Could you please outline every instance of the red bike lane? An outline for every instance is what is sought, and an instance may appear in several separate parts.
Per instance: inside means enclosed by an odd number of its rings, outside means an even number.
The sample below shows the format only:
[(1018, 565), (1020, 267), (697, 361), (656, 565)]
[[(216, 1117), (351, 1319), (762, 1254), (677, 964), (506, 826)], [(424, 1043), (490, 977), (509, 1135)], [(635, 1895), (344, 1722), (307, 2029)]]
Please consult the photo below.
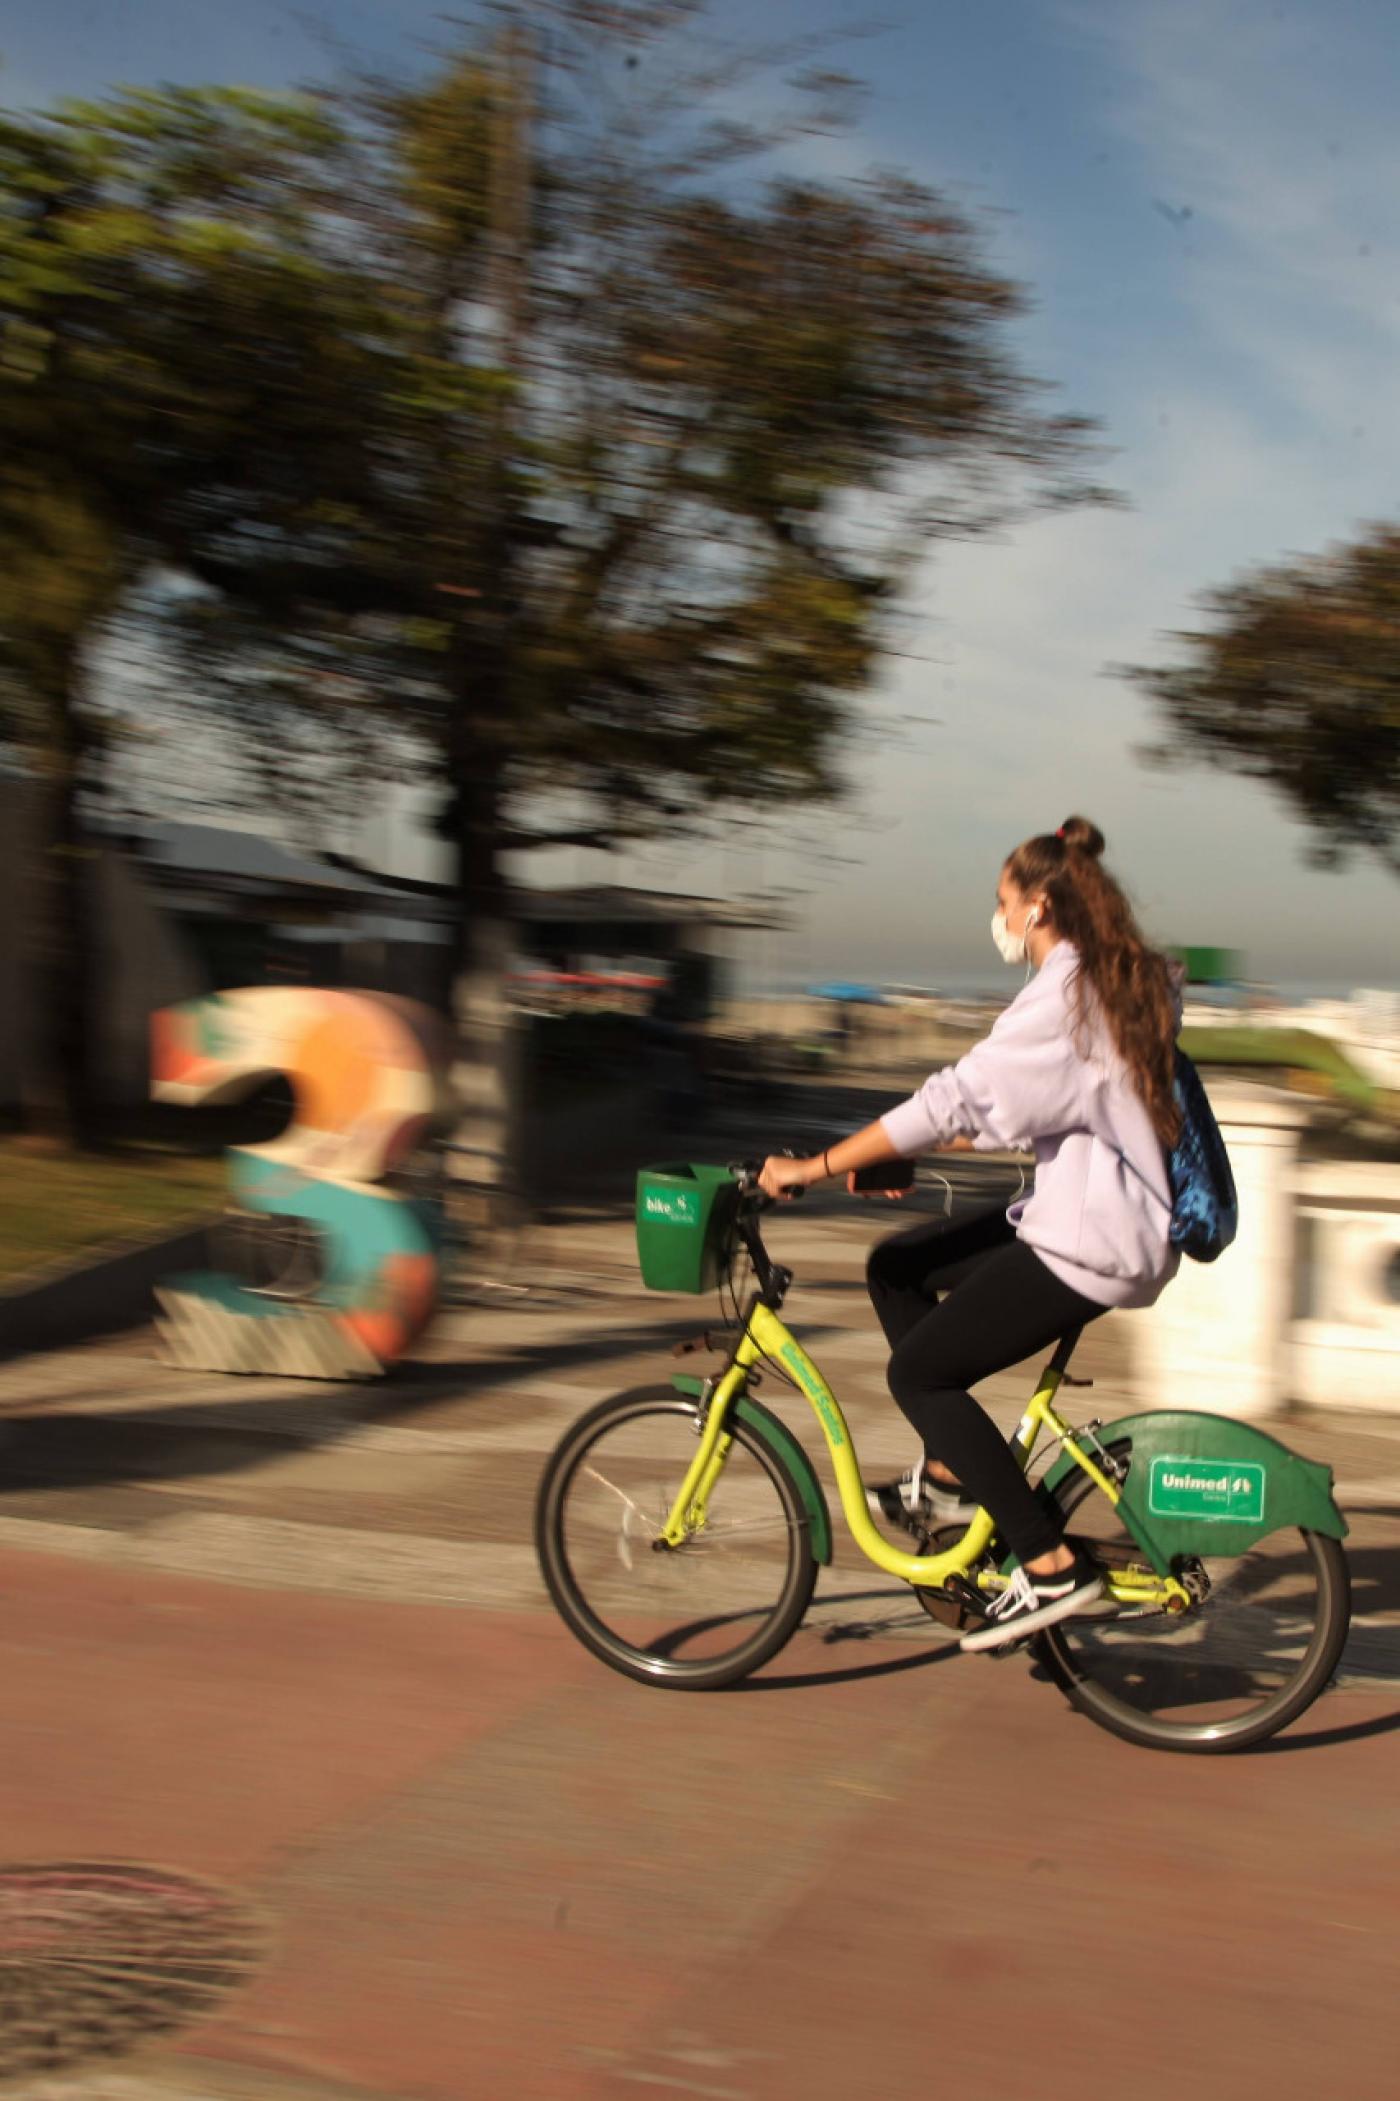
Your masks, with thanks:
[[(1391, 2092), (1400, 2023), (1392, 1982), (1400, 1819), (1394, 1780), (1400, 1687), (1334, 1692), (1268, 1751), (1230, 1759), (1171, 1758), (1122, 1745), (1076, 1715), (1018, 1659), (990, 1662), (908, 1642), (801, 1637), (751, 1688), (701, 1697), (635, 1687), (594, 1663), (545, 1612), (489, 1613), (256, 1589), (6, 1549), (0, 1556), (5, 1719), (0, 1795), (7, 1861), (142, 1861), (231, 1883), (268, 1917), (271, 1941), (261, 1973), (202, 2028), (153, 2043), (131, 2068), (149, 2093), (392, 2096), (398, 2101), (631, 2101), (648, 2091), (731, 2101), (785, 2101), (976, 2081), (1013, 2096), (1286, 2101), (1339, 2082), (1359, 2097)], [(86, 2093), (76, 2069), (56, 2092)]]

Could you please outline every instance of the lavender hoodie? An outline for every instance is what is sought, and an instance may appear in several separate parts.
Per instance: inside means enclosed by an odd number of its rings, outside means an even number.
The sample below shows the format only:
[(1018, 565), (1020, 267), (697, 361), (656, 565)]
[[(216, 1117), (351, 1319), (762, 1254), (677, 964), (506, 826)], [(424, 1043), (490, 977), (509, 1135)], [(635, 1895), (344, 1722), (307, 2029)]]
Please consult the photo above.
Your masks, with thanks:
[(1080, 960), (1074, 945), (1062, 940), (1051, 949), (1038, 973), (999, 1018), (987, 1038), (880, 1119), (891, 1142), (903, 1157), (934, 1148), (955, 1136), (970, 1136), (979, 1150), (1034, 1148), (1036, 1171), (1032, 1193), (1012, 1204), (1007, 1215), (1019, 1235), (1055, 1275), (1084, 1296), (1104, 1306), (1141, 1307), (1152, 1304), (1180, 1264), (1169, 1243), (1170, 1195), (1163, 1152), (1147, 1110), (1092, 1003), (1084, 1039), (1087, 1056), (1077, 1048), (1071, 990)]

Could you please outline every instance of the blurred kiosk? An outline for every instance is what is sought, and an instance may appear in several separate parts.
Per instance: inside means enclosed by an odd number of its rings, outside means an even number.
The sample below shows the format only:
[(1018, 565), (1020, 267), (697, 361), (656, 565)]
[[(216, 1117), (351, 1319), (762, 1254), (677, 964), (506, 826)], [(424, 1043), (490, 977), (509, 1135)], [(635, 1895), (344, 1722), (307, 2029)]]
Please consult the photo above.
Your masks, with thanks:
[(1134, 1374), (1143, 1404), (1208, 1409), (1241, 1418), (1265, 1417), (1283, 1410), (1291, 1397), (1291, 1328), (1294, 1306), (1296, 1164), (1301, 1135), (1312, 1116), (1307, 1102), (1264, 1086), (1206, 1072), (1208, 1092), (1228, 1149), (1239, 1196), (1240, 1222), (1236, 1242), (1211, 1266), (1184, 1259), (1177, 1277), (1151, 1309), (1132, 1313), (1126, 1324)]

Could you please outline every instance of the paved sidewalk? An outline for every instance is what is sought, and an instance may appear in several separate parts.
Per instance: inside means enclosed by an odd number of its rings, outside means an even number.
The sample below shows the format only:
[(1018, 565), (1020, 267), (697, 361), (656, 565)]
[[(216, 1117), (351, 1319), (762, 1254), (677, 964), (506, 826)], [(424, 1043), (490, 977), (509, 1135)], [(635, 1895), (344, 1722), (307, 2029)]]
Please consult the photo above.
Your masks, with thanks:
[[(1392, 2091), (1400, 2021), (1391, 1982), (1400, 1827), (1394, 1772), (1400, 1713), (1400, 1424), (1352, 1417), (1290, 1420), (1280, 1432), (1335, 1465), (1349, 1514), (1358, 1621), (1338, 1688), (1265, 1753), (1232, 1760), (1169, 1758), (1130, 1749), (1078, 1717), (1019, 1660), (961, 1659), (900, 1590), (841, 1557), (792, 1647), (749, 1688), (704, 1698), (667, 1695), (616, 1678), (574, 1645), (544, 1605), (528, 1536), (540, 1461), (567, 1422), (597, 1395), (668, 1373), (670, 1342), (714, 1320), (710, 1302), (646, 1298), (636, 1287), (629, 1222), (608, 1210), (561, 1218), (533, 1243), (527, 1297), (450, 1316), (420, 1361), (376, 1388), (188, 1376), (152, 1364), (142, 1337), (0, 1367), (1, 1818), (8, 1862), (146, 1862), (230, 1885), (268, 1918), (271, 1939), (259, 1973), (212, 2018), (129, 2059), (24, 2084), (24, 2101), (627, 2101), (649, 2093), (722, 2101), (825, 2101), (957, 2082), (1054, 2101), (1312, 2101), (1324, 2082), (1368, 2099)], [(791, 1317), (835, 1379), (869, 1470), (907, 1459), (859, 1282), (864, 1247), (891, 1219), (827, 1196), (773, 1225), (774, 1247), (800, 1271)], [(1110, 1417), (1134, 1405), (1120, 1318), (1086, 1336), (1084, 1412)], [(1026, 1394), (1031, 1366), (990, 1383), (993, 1412), (1009, 1423)], [(817, 1451), (801, 1403), (764, 1389)]]
[[(172, 1371), (154, 1361), (148, 1334), (0, 1365), (0, 1542), (110, 1564), (385, 1600), (528, 1609), (543, 1601), (530, 1535), (530, 1509), (542, 1461), (573, 1417), (605, 1393), (670, 1377), (672, 1344), (718, 1321), (714, 1300), (649, 1296), (637, 1285), (631, 1223), (614, 1209), (566, 1216), (537, 1234), (523, 1269), (528, 1292), (443, 1316), (418, 1359), (384, 1382), (346, 1386)], [(800, 1274), (789, 1316), (835, 1382), (868, 1475), (895, 1471), (909, 1461), (909, 1433), (884, 1389), (884, 1353), (861, 1286), (865, 1249), (889, 1224), (889, 1212), (828, 1195), (773, 1223), (772, 1243)], [(1288, 1442), (1334, 1466), (1340, 1501), (1353, 1520), (1358, 1622), (1348, 1667), (1400, 1677), (1400, 1587), (1387, 1576), (1389, 1544), (1400, 1521), (1400, 1420), (1349, 1415), (1291, 1417), (1275, 1427)], [(1088, 1329), (1075, 1364), (1095, 1385), (1074, 1397), (1076, 1415), (1110, 1420), (1142, 1404), (1129, 1379), (1126, 1315), (1114, 1315)], [(1005, 1428), (1016, 1421), (1039, 1364), (1031, 1362), (985, 1383), (979, 1394)], [(832, 1481), (807, 1404), (769, 1381), (763, 1395), (797, 1430)], [(903, 1612), (912, 1638), (921, 1638), (921, 1616)]]
[(1400, 2027), (1392, 1986), (1400, 1821), (1393, 1780), (1400, 1703), (1393, 1688), (1333, 1694), (1272, 1754), (1226, 1761), (1157, 1758), (1120, 1745), (1075, 1716), (1021, 1664), (807, 1634), (748, 1692), (693, 1699), (637, 1688), (598, 1667), (547, 1617), (273, 1592), (0, 1550), (7, 1693), (0, 1805), (11, 1860), (120, 1859), (158, 1863), (232, 1884), (273, 1922), (266, 1967), (209, 2023), (127, 2063), (25, 2087), (26, 2101), (388, 2100), (625, 2101), (649, 2090), (726, 2101), (815, 2101), (976, 2078), (1005, 2093), (1153, 2101), (1291, 2101), (1337, 2085), (1366, 2097), (1390, 2092)]

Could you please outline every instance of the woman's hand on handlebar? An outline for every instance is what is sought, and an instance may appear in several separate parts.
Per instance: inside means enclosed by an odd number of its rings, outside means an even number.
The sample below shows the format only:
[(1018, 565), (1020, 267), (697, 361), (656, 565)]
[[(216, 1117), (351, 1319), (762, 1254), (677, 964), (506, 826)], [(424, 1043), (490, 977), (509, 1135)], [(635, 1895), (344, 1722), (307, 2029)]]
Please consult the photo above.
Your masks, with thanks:
[(765, 1158), (759, 1178), (759, 1188), (772, 1199), (789, 1200), (814, 1180), (821, 1178), (821, 1159), (797, 1159), (782, 1154)]

